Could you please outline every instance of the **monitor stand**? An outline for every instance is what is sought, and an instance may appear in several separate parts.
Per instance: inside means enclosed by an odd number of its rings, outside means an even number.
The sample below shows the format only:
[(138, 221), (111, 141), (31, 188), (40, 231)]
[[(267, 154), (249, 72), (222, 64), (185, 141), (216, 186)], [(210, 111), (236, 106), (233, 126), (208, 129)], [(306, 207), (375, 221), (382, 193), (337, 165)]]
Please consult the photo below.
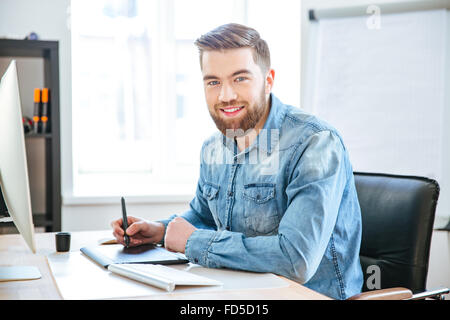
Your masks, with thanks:
[[(31, 280), (42, 278), (38, 268), (33, 266), (0, 266), (0, 282), (10, 281)], [(13, 222), (13, 218), (9, 216), (2, 216), (2, 212), (0, 212), (0, 223), (5, 222)], [(1, 194), (1, 188), (0, 190), (0, 209), (1, 209), (3, 198)]]
[[(32, 280), (42, 278), (38, 268), (33, 266), (0, 266), (0, 282), (9, 281), (28, 280)], [(0, 222), (12, 222), (12, 217), (0, 217)]]
[(38, 268), (33, 266), (0, 266), (0, 282), (8, 281), (31, 280), (42, 278)]

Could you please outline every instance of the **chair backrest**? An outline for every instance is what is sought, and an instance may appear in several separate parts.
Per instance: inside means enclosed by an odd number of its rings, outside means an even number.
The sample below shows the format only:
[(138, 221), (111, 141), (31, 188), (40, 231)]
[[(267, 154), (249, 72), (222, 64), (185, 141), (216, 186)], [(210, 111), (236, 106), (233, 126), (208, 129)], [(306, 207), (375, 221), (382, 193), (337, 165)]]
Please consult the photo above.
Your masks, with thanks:
[(422, 177), (355, 172), (354, 174), (356, 187), (362, 215), (362, 241), (360, 251), (361, 264), (364, 275), (363, 291), (368, 291), (367, 283), (374, 284), (376, 267), (368, 268), (370, 266), (378, 266), (379, 270), (380, 289), (396, 287), (407, 287), (414, 293), (426, 291), (426, 284), (430, 247), (436, 207), (439, 194), (439, 184), (434, 180)]

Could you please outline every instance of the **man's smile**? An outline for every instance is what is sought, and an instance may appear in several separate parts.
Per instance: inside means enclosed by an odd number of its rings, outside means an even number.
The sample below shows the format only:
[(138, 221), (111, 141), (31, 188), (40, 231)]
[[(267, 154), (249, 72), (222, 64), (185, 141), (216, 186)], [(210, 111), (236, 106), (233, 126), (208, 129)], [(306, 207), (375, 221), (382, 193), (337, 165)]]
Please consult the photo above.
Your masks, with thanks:
[(220, 107), (221, 112), (227, 117), (234, 117), (238, 115), (244, 108), (244, 106), (229, 106), (231, 107), (221, 108)]

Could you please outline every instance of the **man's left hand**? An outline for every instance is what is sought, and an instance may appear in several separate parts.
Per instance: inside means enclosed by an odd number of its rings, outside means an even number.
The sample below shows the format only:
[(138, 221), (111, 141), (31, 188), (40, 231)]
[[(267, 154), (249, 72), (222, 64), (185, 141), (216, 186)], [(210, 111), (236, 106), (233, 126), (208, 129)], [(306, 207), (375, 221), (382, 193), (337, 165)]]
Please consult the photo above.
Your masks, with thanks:
[(171, 251), (179, 252), (184, 253), (186, 244), (188, 239), (191, 235), (196, 229), (195, 227), (183, 218), (179, 217), (175, 217), (167, 226), (164, 242), (165, 248)]

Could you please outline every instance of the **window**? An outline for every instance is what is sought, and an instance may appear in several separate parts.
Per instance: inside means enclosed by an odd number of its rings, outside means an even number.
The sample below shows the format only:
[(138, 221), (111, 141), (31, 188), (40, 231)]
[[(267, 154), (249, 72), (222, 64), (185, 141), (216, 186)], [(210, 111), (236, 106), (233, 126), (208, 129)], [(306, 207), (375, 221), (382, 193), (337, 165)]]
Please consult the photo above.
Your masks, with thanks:
[(195, 1), (165, 0), (102, 0), (94, 1), (78, 0), (71, 3), (72, 25), (73, 139), (73, 166), (74, 195), (114, 195), (126, 192), (135, 195), (148, 194), (191, 193), (195, 191), (201, 144), (208, 134), (214, 132), (215, 127), (209, 116), (204, 98), (197, 50), (192, 42), (203, 33), (221, 24), (232, 22), (244, 23), (244, 1), (199, 0)]
[[(73, 194), (65, 197), (105, 197), (125, 194), (138, 196), (157, 195), (192, 195), (195, 191), (199, 170), (200, 151), (203, 141), (217, 130), (207, 111), (197, 49), (193, 41), (204, 33), (222, 24), (233, 22), (246, 24), (258, 30), (271, 48), (272, 64), (277, 72), (274, 93), (281, 92), (283, 101), (298, 106), (300, 74), (300, 5), (298, 0), (285, 0), (280, 4), (267, 0), (100, 0), (93, 1), (77, 0), (71, 2), (73, 114), (72, 132), (73, 148)], [(290, 38), (289, 45), (280, 34), (285, 34), (288, 29)], [(266, 21), (270, 17), (270, 27)]]

